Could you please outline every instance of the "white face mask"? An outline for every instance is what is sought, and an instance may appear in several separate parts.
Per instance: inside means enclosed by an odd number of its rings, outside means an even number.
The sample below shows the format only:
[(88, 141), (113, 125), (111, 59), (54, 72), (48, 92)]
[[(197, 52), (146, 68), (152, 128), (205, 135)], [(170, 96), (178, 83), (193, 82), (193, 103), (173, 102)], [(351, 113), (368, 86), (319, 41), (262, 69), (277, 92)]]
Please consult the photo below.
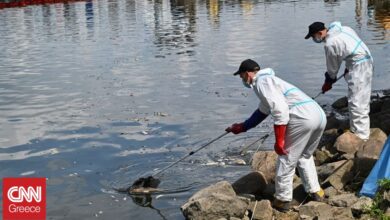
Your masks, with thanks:
[(317, 38), (313, 36), (312, 38), (315, 43), (322, 43), (324, 40), (320, 38)]
[(253, 88), (252, 84), (247, 83), (247, 82), (242, 79), (242, 81), (243, 85), (247, 88), (251, 88), (249, 89)]

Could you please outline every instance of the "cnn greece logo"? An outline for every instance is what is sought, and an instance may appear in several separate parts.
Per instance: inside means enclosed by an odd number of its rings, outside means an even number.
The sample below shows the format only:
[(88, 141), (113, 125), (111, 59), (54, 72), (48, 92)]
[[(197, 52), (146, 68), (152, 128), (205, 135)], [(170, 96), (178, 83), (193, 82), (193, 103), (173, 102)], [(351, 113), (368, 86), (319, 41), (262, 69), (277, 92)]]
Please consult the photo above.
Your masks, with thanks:
[[(10, 200), (11, 201), (17, 203), (23, 202), (24, 198), (27, 202), (31, 202), (33, 198), (34, 198), (36, 202), (41, 202), (42, 198), (42, 187), (36, 187), (35, 191), (33, 187), (28, 187), (27, 191), (24, 187), (20, 187), (14, 186), (9, 189), (7, 195)], [(18, 196), (15, 197), (14, 194), (16, 191)]]
[(46, 178), (3, 178), (3, 219), (37, 219), (41, 220), (46, 218), (46, 203), (45, 199), (46, 185)]

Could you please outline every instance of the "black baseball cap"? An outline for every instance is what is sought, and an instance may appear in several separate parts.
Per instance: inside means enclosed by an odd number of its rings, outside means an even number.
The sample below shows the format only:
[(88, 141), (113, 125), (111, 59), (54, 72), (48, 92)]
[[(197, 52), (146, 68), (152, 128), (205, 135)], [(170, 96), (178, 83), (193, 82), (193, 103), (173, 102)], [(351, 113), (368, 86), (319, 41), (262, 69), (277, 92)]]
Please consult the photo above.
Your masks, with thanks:
[(232, 75), (238, 75), (243, 72), (250, 71), (256, 71), (260, 70), (260, 67), (257, 62), (254, 61), (250, 59), (247, 59), (243, 61), (242, 62), (239, 67), (238, 71), (237, 71)]
[(309, 27), (309, 31), (307, 35), (306, 34), (305, 39), (307, 39), (311, 37), (316, 33), (320, 31), (325, 29), (325, 27), (324, 23), (320, 22), (316, 22), (312, 23)]

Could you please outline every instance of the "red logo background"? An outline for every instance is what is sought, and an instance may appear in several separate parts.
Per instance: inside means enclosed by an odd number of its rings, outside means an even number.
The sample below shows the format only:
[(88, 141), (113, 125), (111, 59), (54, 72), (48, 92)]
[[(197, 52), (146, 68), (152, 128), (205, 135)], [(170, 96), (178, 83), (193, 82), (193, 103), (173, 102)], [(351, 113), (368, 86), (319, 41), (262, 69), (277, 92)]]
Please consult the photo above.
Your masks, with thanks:
[[(36, 220), (42, 220), (46, 219), (46, 178), (3, 178), (3, 220), (13, 220), (17, 219), (19, 220), (23, 219)], [(42, 198), (40, 202), (35, 201), (33, 198), (31, 202), (26, 201), (25, 199), (21, 202), (12, 202), (8, 196), (8, 190), (13, 186), (24, 187), (27, 191), (28, 187), (33, 187), (35, 191), (37, 185), (41, 187)], [(37, 210), (37, 207), (39, 207), (39, 212), (27, 212), (25, 211), (21, 212), (19, 208), (30, 208), (30, 210)], [(17, 207), (19, 211), (15, 212), (15, 210)], [(15, 197), (17, 193), (14, 192), (13, 194)]]

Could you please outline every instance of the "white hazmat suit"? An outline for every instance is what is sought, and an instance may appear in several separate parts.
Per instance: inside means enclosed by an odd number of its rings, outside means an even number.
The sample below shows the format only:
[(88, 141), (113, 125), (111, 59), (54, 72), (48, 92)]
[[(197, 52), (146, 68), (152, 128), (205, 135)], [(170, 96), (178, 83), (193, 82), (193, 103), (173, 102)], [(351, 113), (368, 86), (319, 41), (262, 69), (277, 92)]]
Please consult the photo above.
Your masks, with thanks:
[(261, 70), (256, 74), (252, 83), (253, 89), (260, 100), (259, 110), (266, 114), (272, 114), (275, 125), (287, 125), (285, 140), (285, 148), (289, 154), (278, 156), (276, 172), (276, 188), (275, 197), (282, 201), (292, 201), (293, 179), (296, 167), (297, 167), (304, 185), (305, 189), (308, 193), (314, 193), (320, 191), (320, 187), (314, 162), (312, 155), (317, 147), (323, 132), (326, 125), (326, 118), (322, 109), (315, 101), (293, 85), (288, 83), (277, 77), (271, 68), (267, 68)]
[(371, 86), (373, 71), (373, 60), (370, 51), (364, 43), (350, 27), (342, 26), (340, 22), (334, 22), (330, 24), (325, 41), (325, 49), (327, 69), (328, 74), (332, 79), (336, 79), (341, 64), (344, 59), (346, 67), (349, 71), (345, 76), (345, 78), (348, 84), (348, 101), (350, 120), (350, 130), (362, 139), (367, 140), (370, 134), (370, 123), (369, 114), (370, 108)]

